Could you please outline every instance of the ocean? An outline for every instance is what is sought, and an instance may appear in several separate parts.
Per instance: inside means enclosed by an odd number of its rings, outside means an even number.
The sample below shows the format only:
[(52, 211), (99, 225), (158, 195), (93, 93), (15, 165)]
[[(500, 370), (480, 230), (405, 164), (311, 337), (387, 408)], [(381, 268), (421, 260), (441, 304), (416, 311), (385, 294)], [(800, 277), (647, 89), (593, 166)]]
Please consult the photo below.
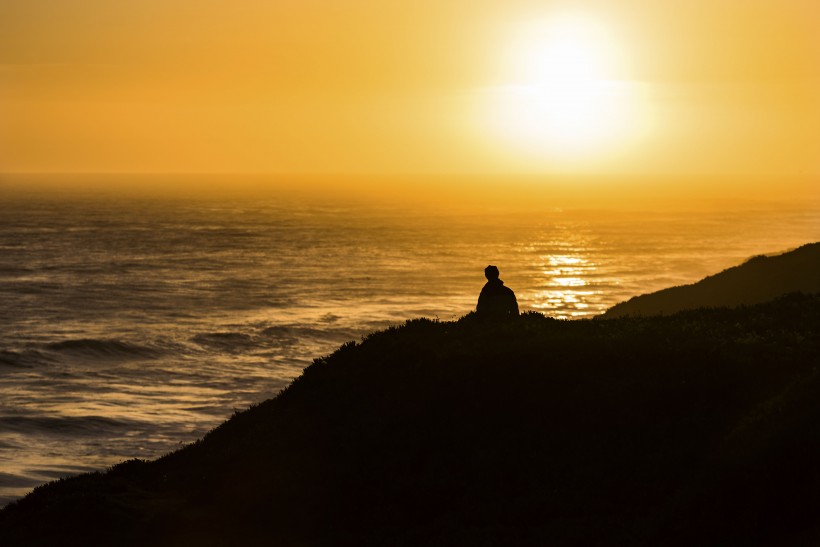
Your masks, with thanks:
[(820, 239), (820, 211), (815, 204), (761, 205), (676, 212), (560, 209), (554, 207), (466, 212), (349, 202), (344, 204), (287, 195), (222, 199), (203, 197), (119, 197), (114, 193), (55, 194), (18, 192), (0, 198), (0, 506), (57, 477), (105, 468), (125, 459), (157, 457), (193, 441), (237, 411), (275, 395), (315, 359), (366, 333), (418, 317), (454, 320), (473, 310), (487, 264), (497, 264), (504, 282), (515, 291), (521, 308), (565, 319), (585, 319), (635, 295), (695, 281), (757, 255), (787, 250)]

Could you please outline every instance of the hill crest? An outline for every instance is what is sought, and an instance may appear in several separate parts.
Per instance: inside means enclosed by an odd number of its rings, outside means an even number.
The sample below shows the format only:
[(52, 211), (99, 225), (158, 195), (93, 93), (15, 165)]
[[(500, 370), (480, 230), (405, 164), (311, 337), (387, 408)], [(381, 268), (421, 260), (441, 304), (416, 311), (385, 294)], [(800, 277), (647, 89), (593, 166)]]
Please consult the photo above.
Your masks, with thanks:
[(792, 292), (820, 293), (820, 242), (803, 245), (796, 249), (775, 255), (761, 255), (753, 257), (741, 264), (727, 269), (692, 284), (673, 287), (634, 297), (609, 309), (599, 317), (606, 318), (646, 315), (666, 315), (685, 310), (706, 307), (732, 307), (762, 303)]
[(194, 444), (153, 462), (130, 461), (103, 473), (82, 475), (46, 485), (0, 511), (0, 545), (166, 546), (283, 545), (816, 545), (820, 538), (816, 515), (820, 509), (820, 440), (813, 432), (820, 417), (820, 338), (820, 296), (794, 295), (751, 308), (698, 310), (668, 317), (630, 318), (617, 321), (559, 321), (532, 312), (502, 323), (481, 322), (472, 314), (457, 322), (416, 320), (345, 345), (329, 357), (318, 359), (281, 394), (234, 416)]

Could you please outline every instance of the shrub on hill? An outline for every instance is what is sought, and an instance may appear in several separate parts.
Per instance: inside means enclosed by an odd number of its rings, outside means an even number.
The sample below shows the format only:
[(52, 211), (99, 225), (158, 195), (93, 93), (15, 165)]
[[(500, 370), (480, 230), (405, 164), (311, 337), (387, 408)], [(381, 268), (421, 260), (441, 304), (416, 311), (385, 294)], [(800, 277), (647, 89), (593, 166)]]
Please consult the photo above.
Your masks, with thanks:
[(820, 340), (820, 296), (793, 295), (769, 304), (746, 308), (697, 310), (666, 317), (621, 319), (609, 321), (561, 321), (530, 313), (510, 322), (486, 323), (471, 315), (456, 322), (414, 320), (345, 345), (328, 357), (317, 360), (281, 394), (234, 416), (198, 442), (154, 462), (130, 461), (103, 473), (85, 475), (46, 485), (0, 512), (1, 544), (156, 545), (793, 545), (819, 541), (820, 437), (813, 434), (820, 419)]

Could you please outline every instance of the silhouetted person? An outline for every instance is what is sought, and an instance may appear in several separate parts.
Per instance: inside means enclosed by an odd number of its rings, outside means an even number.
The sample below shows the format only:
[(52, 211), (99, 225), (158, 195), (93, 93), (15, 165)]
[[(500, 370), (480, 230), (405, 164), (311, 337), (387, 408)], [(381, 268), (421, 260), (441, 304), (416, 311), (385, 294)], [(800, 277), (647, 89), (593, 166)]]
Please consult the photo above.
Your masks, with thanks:
[(518, 316), (519, 312), (517, 301), (514, 292), (503, 283), (499, 278), (499, 271), (496, 266), (490, 265), (483, 270), (488, 281), (481, 290), (476, 308), (476, 312), (479, 316), (487, 318), (502, 318)]

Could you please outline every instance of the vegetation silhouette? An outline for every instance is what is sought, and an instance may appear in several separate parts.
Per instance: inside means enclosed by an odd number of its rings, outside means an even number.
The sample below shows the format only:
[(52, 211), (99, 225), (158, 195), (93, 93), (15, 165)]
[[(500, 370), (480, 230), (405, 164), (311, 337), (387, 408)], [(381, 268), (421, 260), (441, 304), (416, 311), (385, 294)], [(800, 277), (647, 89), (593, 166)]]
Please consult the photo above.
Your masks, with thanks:
[(753, 307), (693, 310), (670, 316), (615, 319), (608, 321), (561, 321), (526, 312), (516, 321), (485, 322), (475, 312), (453, 323), (417, 319), (349, 343), (314, 363), (280, 395), (237, 414), (197, 442), (155, 461), (129, 461), (108, 470), (49, 483), (0, 511), (0, 545), (374, 545), (820, 545), (820, 437), (815, 433), (820, 419), (820, 296), (796, 294)]
[(604, 318), (622, 317), (629, 315), (659, 315), (703, 307), (749, 305), (768, 301), (782, 295), (794, 292), (820, 293), (820, 242), (804, 245), (794, 250), (774, 256), (757, 256), (738, 266), (730, 268), (693, 284), (669, 288), (654, 293), (638, 296), (612, 307), (603, 314)]
[(519, 316), (519, 310), (516, 298), (514, 293), (510, 288), (506, 287), (499, 277), (499, 271), (497, 267), (493, 265), (488, 265), (484, 271), (487, 282), (482, 289), (479, 296), (476, 308), (476, 312), (479, 317), (486, 319), (495, 320)]

